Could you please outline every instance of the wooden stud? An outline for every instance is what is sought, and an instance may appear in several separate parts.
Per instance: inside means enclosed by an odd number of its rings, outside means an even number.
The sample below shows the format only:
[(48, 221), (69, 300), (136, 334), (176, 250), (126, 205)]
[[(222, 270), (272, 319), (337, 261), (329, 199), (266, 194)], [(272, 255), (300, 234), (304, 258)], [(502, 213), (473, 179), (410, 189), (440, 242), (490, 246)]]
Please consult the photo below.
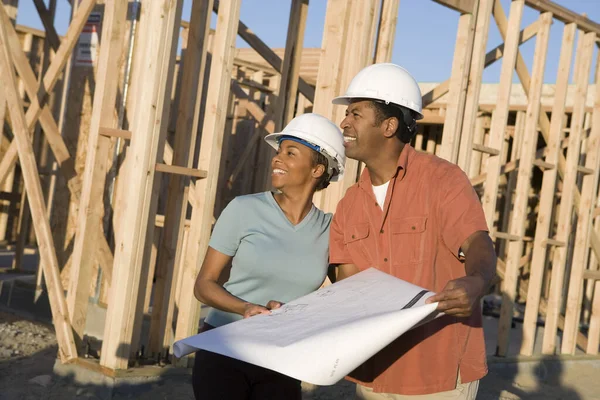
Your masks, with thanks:
[[(565, 318), (565, 324), (561, 352), (565, 353), (574, 354), (576, 349), (575, 340), (578, 331), (583, 297), (583, 284), (582, 280), (587, 262), (590, 243), (590, 237), (589, 233), (592, 228), (592, 208), (596, 201), (596, 195), (598, 184), (600, 164), (600, 64), (596, 65), (596, 87), (594, 113), (591, 133), (587, 139), (586, 158), (586, 167), (593, 171), (592, 175), (587, 175), (582, 178), (580, 204), (574, 248), (571, 263), (571, 268)], [(585, 99), (583, 93), (578, 94)], [(586, 73), (583, 67), (581, 72)], [(596, 59), (600, 62), (600, 56)]]
[[(557, 240), (567, 242), (571, 234), (572, 212), (574, 200), (574, 193), (577, 183), (577, 170), (579, 155), (581, 133), (585, 114), (584, 110), (592, 59), (593, 45), (596, 37), (594, 33), (584, 34), (580, 30), (579, 39), (582, 43), (582, 52), (576, 55), (581, 58), (578, 65), (576, 88), (577, 95), (575, 99), (574, 108), (571, 123), (571, 131), (569, 135), (569, 145), (567, 151), (567, 166), (563, 180), (563, 188), (560, 203), (560, 209), (557, 221), (558, 225), (556, 237)], [(548, 311), (545, 324), (542, 350), (543, 354), (553, 354), (555, 350), (557, 323), (558, 316), (561, 312), (563, 300), (563, 281), (566, 265), (567, 247), (556, 247), (554, 253), (552, 268), (552, 276), (550, 286), (550, 296), (548, 302)]]
[[(282, 64), (283, 62), (279, 56), (247, 27), (244, 23), (240, 21), (238, 27), (238, 35), (245, 41), (267, 61), (278, 73), (282, 73)], [(310, 85), (300, 76), (297, 89), (311, 101), (313, 101), (315, 97), (315, 89)], [(214, 0), (213, 12), (217, 13), (218, 11), (220, 0)]]
[(485, 52), (488, 40), (488, 36), (492, 10), (493, 6), (493, 0), (481, 0), (479, 3), (473, 45), (473, 51), (468, 81), (462, 129), (460, 135), (460, 145), (458, 149), (458, 157), (457, 162), (463, 171), (469, 171), (470, 166), (474, 132), (476, 128), (476, 121), (479, 110), (478, 108), (482, 77), (485, 66)]
[[(540, 17), (540, 30), (537, 36), (532, 73), (532, 77), (528, 107), (522, 144), (516, 147), (520, 148), (519, 166), (513, 207), (511, 215), (510, 234), (520, 237), (524, 236), (528, 214), (528, 204), (538, 135), (536, 128), (539, 118), (542, 91), (552, 15), (544, 12)], [(498, 335), (499, 340), (497, 353), (501, 356), (507, 356), (513, 312), (513, 305), (516, 299), (519, 268), (519, 264), (523, 250), (523, 240), (517, 240), (508, 243), (505, 274), (502, 284), (503, 300), (499, 322)]]
[[(203, 132), (198, 163), (198, 168), (208, 171), (208, 177), (196, 183), (195, 187), (197, 203), (193, 210), (186, 254), (183, 261), (181, 294), (180, 299), (175, 338), (177, 340), (196, 334), (198, 330), (200, 305), (193, 295), (193, 287), (210, 239), (211, 227), (216, 191), (216, 184), (218, 180), (222, 141), (225, 122), (225, 111), (230, 91), (230, 86), (237, 27), (238, 26), (241, 0), (222, 0), (220, 3), (212, 51), (212, 55), (220, 55), (212, 58), (208, 91), (206, 102), (206, 112), (203, 124)], [(188, 360), (184, 359), (180, 363), (187, 364)]]
[[(549, 237), (552, 210), (555, 198), (555, 186), (558, 169), (548, 169), (543, 172), (542, 187), (540, 193), (540, 200), (534, 240), (526, 307), (524, 316), (523, 329), (523, 340), (520, 350), (520, 354), (529, 356), (533, 354), (542, 285), (546, 263), (546, 257), (547, 251), (546, 244)], [(545, 162), (556, 165), (559, 160), (561, 133), (564, 115), (564, 111), (569, 81), (569, 76), (574, 44), (576, 25), (572, 24), (564, 26), (562, 44), (555, 90), (554, 103), (549, 134), (546, 140), (548, 152), (545, 157)]]
[(439, 156), (453, 163), (457, 163), (458, 159), (459, 145), (461, 141), (461, 133), (467, 95), (467, 89), (472, 59), (479, 2), (474, 2), (471, 12), (462, 14), (459, 19), (448, 96), (446, 107), (446, 116), (442, 134), (442, 142)]
[[(450, 78), (438, 85), (422, 96), (423, 108), (427, 107), (449, 92)], [(484, 68), (486, 68), (502, 58), (504, 54), (504, 42), (493, 49), (486, 53), (484, 60)], [(526, 43), (535, 36), (539, 28), (539, 21), (536, 21), (521, 30), (519, 37), (519, 45)]]
[(155, 171), (184, 176), (200, 178), (205, 178), (208, 176), (206, 171), (190, 168), (159, 163), (157, 163), (155, 167)]
[(72, 256), (73, 260), (69, 280), (67, 301), (74, 331), (77, 339), (81, 340), (85, 329), (90, 283), (98, 242), (105, 235), (102, 227), (103, 197), (111, 139), (100, 134), (103, 128), (114, 128), (117, 122), (114, 105), (116, 100), (118, 85), (117, 79), (118, 75), (114, 73), (114, 68), (119, 62), (126, 19), (127, 6), (122, 2), (117, 1), (106, 4), (103, 23), (105, 33), (102, 47), (101, 45), (96, 81), (104, 83), (95, 89), (84, 174), (77, 221), (77, 230)]
[[(376, 9), (376, 0), (350, 2), (350, 19), (348, 25), (348, 43), (352, 43), (352, 51), (346, 51), (340, 78), (340, 93), (344, 92), (350, 82), (360, 70), (371, 63), (375, 40), (374, 36), (377, 16)], [(340, 181), (331, 183), (328, 188), (315, 194), (315, 200), (320, 199), (320, 208), (326, 212), (333, 212), (347, 189), (356, 182), (359, 168), (359, 161), (347, 158), (343, 177)], [(334, 109), (332, 120), (337, 124), (344, 118), (345, 106), (339, 106)]]
[(132, 138), (128, 150), (127, 183), (123, 198), (125, 206), (123, 221), (116, 246), (113, 279), (111, 286), (112, 298), (108, 306), (100, 364), (114, 370), (127, 368), (130, 354), (138, 350), (131, 347), (135, 323), (142, 317), (148, 271), (147, 265), (151, 248), (144, 245), (151, 242), (154, 229), (148, 229), (154, 222), (157, 199), (155, 180), (155, 166), (158, 154), (162, 154), (167, 130), (170, 95), (169, 91), (173, 81), (173, 72), (183, 1), (179, 0), (148, 1), (140, 16), (140, 34), (145, 40), (136, 54), (137, 65), (136, 76), (141, 82), (151, 82), (138, 87), (135, 113), (131, 124)]
[(46, 7), (42, 0), (33, 0), (33, 1), (43, 25), (46, 32), (46, 36), (45, 39), (50, 45), (55, 52), (60, 47), (60, 41), (59, 36), (54, 28), (53, 19), (50, 12)]
[[(503, 58), (497, 102), (497, 106), (492, 118), (490, 132), (490, 136), (488, 146), (497, 149), (502, 153), (504, 142), (504, 133), (506, 128), (509, 109), (510, 95), (512, 84), (512, 79), (514, 72), (518, 49), (519, 28), (521, 21), (523, 12), (524, 4), (523, 0), (516, 0), (511, 3), (511, 7), (508, 26), (505, 43), (505, 54)], [(491, 229), (494, 225), (494, 220), (495, 214), (501, 163), (500, 155), (490, 155), (487, 162), (487, 168), (488, 176), (485, 185), (482, 201), (488, 227)]]
[[(183, 241), (184, 223), (186, 218), (190, 180), (182, 176), (172, 176), (169, 182), (168, 192), (165, 209), (165, 227), (158, 249), (158, 260), (155, 272), (154, 297), (149, 340), (149, 349), (152, 354), (162, 352), (170, 346), (175, 333), (172, 327), (176, 286), (180, 272), (181, 259), (184, 253)], [(211, 1), (194, 0), (192, 4), (191, 19), (197, 22), (190, 26), (186, 54), (183, 66), (182, 79), (181, 105), (177, 117), (172, 164), (181, 165), (191, 168), (196, 147), (200, 111), (202, 104), (201, 96), (204, 84), (208, 39), (213, 6)], [(204, 173), (205, 177), (207, 172), (193, 169)]]
[(288, 28), (284, 59), (281, 74), (281, 82), (279, 88), (277, 103), (274, 117), (275, 125), (278, 132), (293, 118), (297, 94), (300, 65), (304, 40), (304, 36), (308, 11), (308, 0), (292, 0)]
[(396, 31), (398, 13), (400, 0), (382, 0), (381, 13), (376, 46), (375, 51), (375, 63), (387, 63), (391, 62), (395, 35)]
[[(26, 116), (27, 126), (32, 128), (36, 122), (43, 110), (40, 106), (44, 104), (48, 94), (52, 91), (75, 45), (89, 15), (95, 4), (95, 0), (83, 0), (79, 6), (71, 24), (43, 79), (42, 85), (38, 93), (38, 107), (34, 103), (27, 111)], [(16, 143), (12, 142), (0, 163), (0, 185), (10, 169), (16, 161), (17, 157)]]
[(59, 268), (54, 248), (50, 226), (48, 221), (34, 153), (29, 140), (29, 127), (19, 98), (16, 80), (11, 60), (7, 37), (6, 24), (0, 23), (0, 76), (3, 77), (6, 99), (11, 118), (14, 135), (14, 139), (17, 149), (26, 190), (40, 252), (40, 256), (46, 269), (44, 273), (47, 284), (50, 304), (59, 347), (59, 354), (61, 361), (66, 362), (78, 357), (69, 320), (68, 313), (59, 278)]
[(541, 12), (551, 12), (557, 20), (564, 22), (566, 24), (575, 23), (582, 29), (587, 32), (594, 32), (600, 36), (600, 25), (590, 20), (586, 17), (576, 13), (549, 0), (525, 0), (528, 6)]
[(435, 2), (455, 10), (464, 13), (471, 13), (476, 14), (477, 0), (434, 0)]

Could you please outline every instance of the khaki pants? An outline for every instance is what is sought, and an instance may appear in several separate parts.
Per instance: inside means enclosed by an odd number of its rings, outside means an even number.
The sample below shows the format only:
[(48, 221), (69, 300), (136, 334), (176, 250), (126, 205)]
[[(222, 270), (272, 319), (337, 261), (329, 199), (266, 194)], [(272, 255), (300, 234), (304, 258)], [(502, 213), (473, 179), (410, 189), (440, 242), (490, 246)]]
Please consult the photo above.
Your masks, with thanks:
[(457, 387), (453, 390), (429, 394), (423, 395), (406, 395), (383, 393), (374, 393), (372, 389), (358, 384), (356, 386), (356, 399), (359, 400), (439, 400), (475, 400), (479, 385), (479, 380), (467, 383), (457, 383)]

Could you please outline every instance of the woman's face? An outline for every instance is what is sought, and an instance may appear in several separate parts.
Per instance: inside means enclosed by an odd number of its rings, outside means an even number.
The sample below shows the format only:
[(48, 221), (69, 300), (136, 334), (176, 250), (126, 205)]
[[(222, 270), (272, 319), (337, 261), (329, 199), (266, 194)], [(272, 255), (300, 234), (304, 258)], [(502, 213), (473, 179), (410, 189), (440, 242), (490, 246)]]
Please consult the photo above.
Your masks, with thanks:
[(317, 179), (324, 173), (324, 169), (322, 165), (313, 165), (313, 150), (301, 144), (291, 140), (283, 140), (280, 144), (277, 154), (273, 157), (271, 166), (272, 168), (272, 184), (274, 188), (279, 189), (294, 187), (303, 187), (309, 185), (315, 185)]

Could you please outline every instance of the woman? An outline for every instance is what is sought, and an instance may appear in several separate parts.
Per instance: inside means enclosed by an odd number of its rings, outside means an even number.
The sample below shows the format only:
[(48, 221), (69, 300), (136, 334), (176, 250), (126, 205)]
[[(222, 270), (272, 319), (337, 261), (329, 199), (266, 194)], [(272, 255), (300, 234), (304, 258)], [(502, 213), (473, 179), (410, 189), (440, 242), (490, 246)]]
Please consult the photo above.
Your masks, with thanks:
[[(317, 114), (305, 114), (297, 117), (288, 124), (281, 133), (270, 134), (264, 139), (278, 151), (272, 160), (272, 186), (277, 190), (237, 197), (228, 204), (216, 223), (202, 267), (195, 284), (195, 297), (212, 308), (205, 321), (203, 331), (258, 314), (266, 314), (285, 303), (318, 289), (326, 276), (328, 265), (328, 242), (331, 214), (325, 214), (312, 204), (314, 192), (326, 188), (330, 181), (337, 181), (343, 173), (345, 159), (342, 134), (333, 122)], [(200, 350), (196, 354), (193, 372), (193, 385), (196, 399), (283, 399), (288, 400), (301, 399), (301, 387), (299, 381), (273, 371), (214, 353)], [(218, 283), (222, 272), (231, 261), (232, 265), (229, 279), (223, 286)]]

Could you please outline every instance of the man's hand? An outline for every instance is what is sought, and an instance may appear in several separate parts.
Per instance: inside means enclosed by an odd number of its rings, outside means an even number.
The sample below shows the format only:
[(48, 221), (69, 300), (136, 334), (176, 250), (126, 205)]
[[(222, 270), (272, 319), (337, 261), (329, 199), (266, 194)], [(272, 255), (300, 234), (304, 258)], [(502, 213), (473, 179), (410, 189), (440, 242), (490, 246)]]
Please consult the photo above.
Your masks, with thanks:
[(469, 317), (473, 312), (476, 307), (476, 303), (480, 300), (486, 287), (485, 279), (478, 275), (473, 276), (467, 276), (450, 281), (446, 285), (443, 291), (425, 300), (427, 304), (438, 302), (437, 311), (443, 312), (448, 315), (459, 317)]
[(245, 309), (243, 314), (243, 318), (248, 318), (256, 315), (263, 314), (270, 314), (271, 312), (269, 309), (260, 305), (255, 304), (251, 303), (246, 303), (245, 305)]

